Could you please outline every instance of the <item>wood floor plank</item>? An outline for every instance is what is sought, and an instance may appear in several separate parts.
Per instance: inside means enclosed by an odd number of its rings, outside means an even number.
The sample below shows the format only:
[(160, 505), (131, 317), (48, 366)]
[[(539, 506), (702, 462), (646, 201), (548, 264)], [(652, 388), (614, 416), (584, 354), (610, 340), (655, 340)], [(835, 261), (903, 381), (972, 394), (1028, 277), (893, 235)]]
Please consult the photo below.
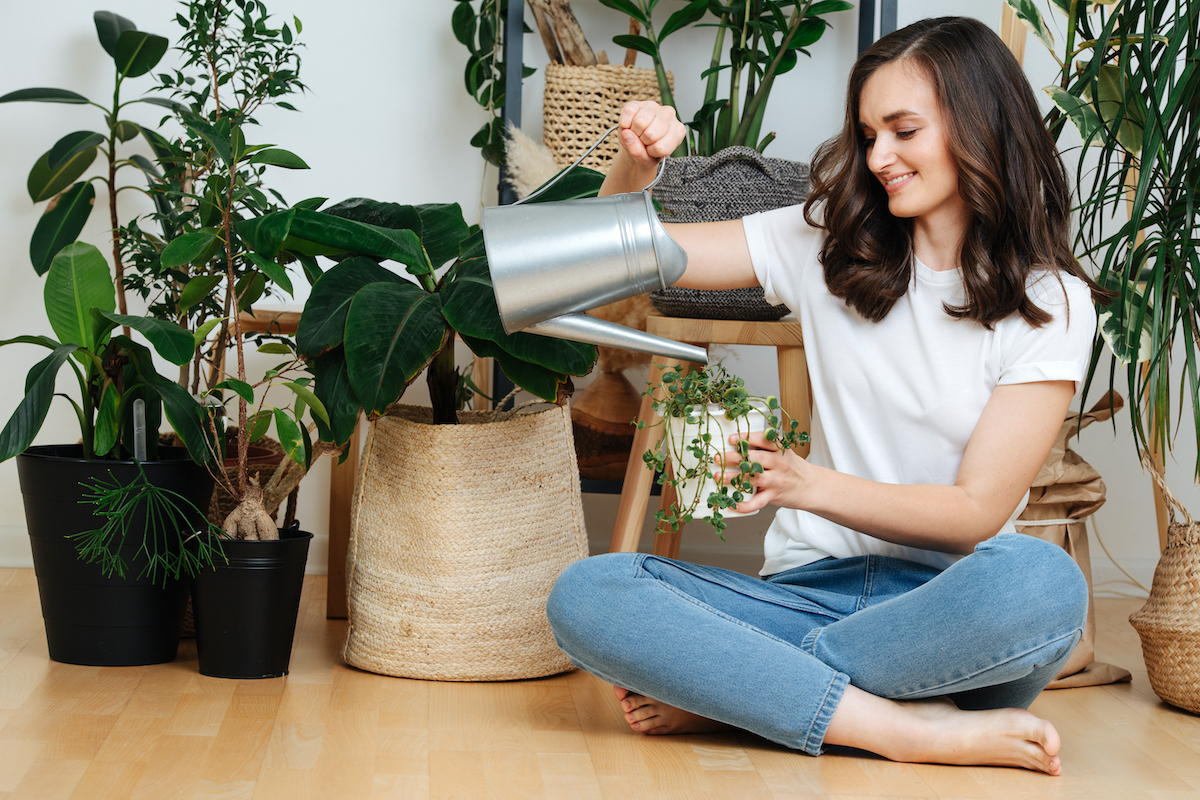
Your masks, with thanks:
[[(1131, 669), (1134, 684), (1048, 692), (1037, 699), (1033, 710), (1051, 720), (1062, 734), (1064, 775), (1058, 779), (1014, 769), (899, 764), (837, 747), (821, 758), (808, 757), (742, 732), (674, 737), (645, 737), (630, 731), (608, 684), (579, 671), (528, 681), (485, 683), (440, 683), (376, 675), (342, 665), (339, 654), (346, 623), (324, 619), (324, 577), (307, 577), (290, 676), (262, 681), (231, 681), (198, 675), (194, 641), (184, 641), (175, 663), (143, 667), (101, 669), (49, 662), (31, 570), (0, 570), (0, 651), (0, 799), (215, 798), (234, 800), (295, 800), (483, 797), (688, 800), (737, 798), (851, 800), (855, 798), (961, 798), (965, 800), (1192, 800), (1200, 796), (1200, 718), (1162, 703), (1148, 685), (1137, 636), (1125, 619), (1139, 601), (1098, 600), (1097, 658)], [(29, 637), (14, 655), (3, 650), (3, 641)]]

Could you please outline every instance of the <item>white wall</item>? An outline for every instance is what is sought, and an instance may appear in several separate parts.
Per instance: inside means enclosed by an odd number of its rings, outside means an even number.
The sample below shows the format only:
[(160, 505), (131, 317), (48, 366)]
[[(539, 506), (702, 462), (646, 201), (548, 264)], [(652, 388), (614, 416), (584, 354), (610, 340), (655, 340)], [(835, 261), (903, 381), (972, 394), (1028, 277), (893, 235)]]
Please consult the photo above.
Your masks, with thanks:
[[(313, 167), (307, 172), (278, 171), (271, 184), (292, 201), (312, 196), (364, 196), (404, 203), (459, 201), (473, 222), (481, 205), (495, 203), (495, 174), (467, 142), (486, 117), (462, 87), (466, 50), (454, 40), (449, 23), (453, 3), (424, 0), (360, 0), (348, 4), (310, 0), (270, 0), (271, 10), (285, 19), (294, 14), (304, 22), (303, 78), (311, 92), (294, 102), (302, 111), (261, 113), (260, 140), (295, 151)], [(99, 126), (94, 108), (40, 104), (0, 105), (0, 239), (9, 243), (7, 262), (0, 271), (0, 339), (27, 333), (51, 334), (42, 313), (41, 282), (29, 266), (26, 247), (41, 208), (33, 208), (23, 187), (29, 167), (63, 133)], [(80, 0), (56, 0), (52, 3), (6, 3), (0, 32), (0, 93), (38, 85), (68, 88), (100, 101), (110, 92), (110, 61), (97, 43), (90, 17), (97, 4)], [(857, 10), (830, 17), (834, 26), (795, 70), (778, 82), (764, 129), (779, 133), (767, 155), (803, 160), (839, 126), (845, 79), (856, 54)], [(1084, 432), (1078, 451), (1103, 473), (1109, 488), (1109, 501), (1096, 520), (1112, 554), (1147, 580), (1157, 556), (1149, 482), (1137, 466), (1122, 414), (1116, 431), (1098, 425)], [(698, 105), (711, 34), (700, 29), (675, 34), (664, 49), (684, 114), (689, 117)], [(27, 565), (29, 556), (14, 464), (0, 464), (0, 565)], [(624, 58), (610, 37), (627, 31), (627, 19), (592, 0), (571, 3), (594, 49), (606, 49), (614, 63)], [(942, 14), (972, 14), (999, 29), (1001, 0), (900, 1), (899, 24)], [(703, 560), (753, 562), (764, 514), (735, 531), (728, 546), (694, 533), (687, 545)], [(300, 518), (319, 538), (311, 564), (323, 570), (328, 470), (323, 465), (302, 484)], [(1, 350), (0, 417), (6, 417), (21, 399), (25, 371), (43, 355), (34, 347), (16, 345)], [(132, 19), (140, 28), (176, 39), (175, 6), (162, 0), (116, 0), (105, 7)], [(540, 138), (541, 69), (547, 61), (538, 35), (525, 36), (526, 63), (540, 70), (524, 83), (523, 128)], [(731, 354), (731, 365), (763, 393), (776, 391), (773, 354), (743, 348)], [(1200, 494), (1191, 480), (1192, 447), (1171, 466), (1170, 485), (1190, 508), (1200, 512)], [(586, 502), (592, 539), (606, 544), (616, 498), (590, 495)], [(38, 443), (73, 440), (78, 436), (68, 404), (58, 400)], [(1032, 37), (1026, 47), (1026, 67), (1035, 88), (1051, 82), (1055, 64)], [(103, 247), (105, 235), (99, 209), (85, 237)], [(148, 108), (130, 117), (156, 124), (160, 115)], [(126, 89), (126, 98), (152, 83), (140, 78)], [(659, 11), (665, 15), (681, 5), (680, 0), (665, 0)], [(406, 400), (421, 403), (423, 387), (417, 383)], [(1098, 580), (1114, 571), (1095, 558)]]

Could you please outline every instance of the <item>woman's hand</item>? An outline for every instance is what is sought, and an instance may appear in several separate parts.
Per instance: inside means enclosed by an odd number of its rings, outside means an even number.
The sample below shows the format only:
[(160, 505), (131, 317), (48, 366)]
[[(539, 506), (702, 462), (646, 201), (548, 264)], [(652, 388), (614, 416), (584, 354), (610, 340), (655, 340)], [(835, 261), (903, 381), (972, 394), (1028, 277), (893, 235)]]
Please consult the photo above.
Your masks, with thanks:
[(759, 510), (768, 505), (795, 508), (803, 508), (804, 497), (818, 469), (790, 450), (781, 452), (775, 443), (768, 441), (763, 432), (755, 432), (745, 437), (731, 436), (729, 442), (735, 449), (723, 454), (723, 469), (714, 471), (714, 476), (718, 481), (727, 484), (740, 474), (742, 457), (736, 450), (740, 441), (743, 437), (749, 447), (746, 462), (760, 464), (763, 469), (761, 473), (749, 473), (749, 480), (755, 492), (736, 506), (738, 512), (746, 513)]
[(623, 107), (618, 123), (618, 135), (625, 152), (641, 167), (656, 167), (661, 159), (670, 155), (686, 137), (686, 127), (678, 120), (674, 109), (652, 101), (633, 101)]

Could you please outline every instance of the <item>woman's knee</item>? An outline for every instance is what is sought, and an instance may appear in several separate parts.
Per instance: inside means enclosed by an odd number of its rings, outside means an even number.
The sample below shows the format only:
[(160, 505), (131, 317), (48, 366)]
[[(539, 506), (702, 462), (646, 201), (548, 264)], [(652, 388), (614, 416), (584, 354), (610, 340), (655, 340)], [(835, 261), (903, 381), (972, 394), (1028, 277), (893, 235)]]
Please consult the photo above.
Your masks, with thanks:
[(643, 556), (637, 553), (612, 553), (589, 557), (571, 565), (560, 574), (553, 587), (547, 601), (546, 612), (553, 630), (560, 639), (569, 632), (591, 627), (613, 617), (615, 603), (629, 590), (626, 582), (634, 578)]
[(1038, 608), (1040, 614), (1061, 620), (1064, 625), (1082, 627), (1086, 619), (1089, 596), (1087, 581), (1082, 571), (1071, 555), (1061, 546), (1025, 534), (1011, 533), (998, 535), (976, 547), (976, 553), (985, 554), (991, 562), (990, 567), (998, 573), (1007, 593)]

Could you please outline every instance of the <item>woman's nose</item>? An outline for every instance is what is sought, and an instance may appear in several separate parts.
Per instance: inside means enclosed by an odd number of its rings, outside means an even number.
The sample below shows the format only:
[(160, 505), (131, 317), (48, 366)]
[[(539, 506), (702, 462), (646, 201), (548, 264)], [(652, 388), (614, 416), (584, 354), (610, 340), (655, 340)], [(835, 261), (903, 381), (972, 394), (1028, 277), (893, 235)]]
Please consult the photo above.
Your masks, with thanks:
[(894, 161), (894, 152), (890, 146), (883, 137), (878, 137), (869, 150), (867, 156), (867, 166), (874, 173), (880, 173), (889, 165)]

